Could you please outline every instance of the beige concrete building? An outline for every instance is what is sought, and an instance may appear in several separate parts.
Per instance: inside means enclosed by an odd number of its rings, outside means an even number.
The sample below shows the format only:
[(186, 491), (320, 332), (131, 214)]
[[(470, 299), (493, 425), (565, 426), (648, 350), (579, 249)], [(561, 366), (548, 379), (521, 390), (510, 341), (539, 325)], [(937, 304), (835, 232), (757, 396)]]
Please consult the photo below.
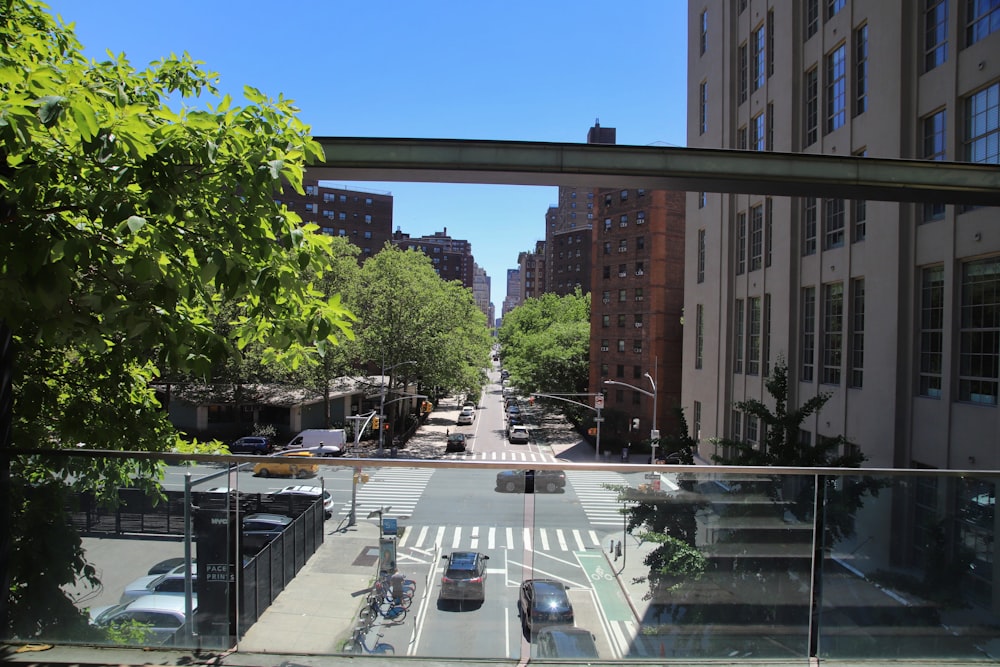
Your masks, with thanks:
[[(731, 409), (736, 400), (767, 397), (764, 384), (779, 358), (788, 362), (793, 407), (823, 392), (832, 394), (822, 413), (803, 424), (802, 438), (845, 435), (868, 456), (867, 466), (1000, 469), (1000, 226), (995, 208), (923, 205), (807, 197), (771, 197), (690, 192), (687, 196), (683, 404), (704, 458), (715, 452), (710, 438), (726, 436), (761, 442), (761, 424)], [(688, 143), (691, 147), (1000, 163), (1000, 5), (994, 2), (883, 0), (705, 0), (688, 2)]]

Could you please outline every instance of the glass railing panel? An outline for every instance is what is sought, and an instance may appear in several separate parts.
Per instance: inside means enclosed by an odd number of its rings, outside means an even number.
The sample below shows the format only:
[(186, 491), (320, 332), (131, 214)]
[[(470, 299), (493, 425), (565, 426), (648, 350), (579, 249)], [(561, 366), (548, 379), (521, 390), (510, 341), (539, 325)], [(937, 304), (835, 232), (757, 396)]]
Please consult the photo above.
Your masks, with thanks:
[(820, 656), (839, 659), (937, 659), (951, 661), (992, 661), (1000, 657), (1000, 632), (993, 549), (997, 518), (995, 512), (996, 476), (912, 475), (888, 477), (831, 477), (825, 486), (824, 549), (818, 646)]
[[(758, 470), (543, 463), (323, 459), (302, 478), (261, 472), (256, 457), (165, 457), (160, 473), (165, 496), (156, 502), (138, 490), (121, 491), (117, 508), (77, 492), (72, 479), (114, 466), (116, 459), (83, 458), (66, 467), (64, 453), (55, 465), (78, 471), (66, 481), (13, 485), (15, 502), (29, 493), (27, 508), (12, 525), (16, 548), (36, 548), (31, 558), (13, 557), (14, 609), (42, 619), (43, 629), (6, 639), (83, 647), (88, 645), (338, 656), (355, 651), (455, 660), (536, 660), (595, 652), (600, 660), (796, 660), (815, 654), (825, 659), (934, 659), (976, 662), (995, 660), (1000, 644), (993, 557), (996, 476), (898, 472), (844, 477), (800, 471), (760, 474)], [(192, 561), (190, 584), (176, 582), (161, 594), (185, 600), (190, 586), (194, 622), (161, 629), (148, 617), (110, 628), (88, 623), (92, 611), (119, 604), (154, 579), (151, 572), (185, 571), (185, 553)], [(406, 613), (391, 611), (395, 604), (368, 605), (380, 575), (396, 568), (403, 575)], [(534, 591), (525, 591), (526, 581), (548, 580), (572, 606), (572, 619), (551, 604), (528, 624)], [(267, 540), (251, 533), (255, 513), (288, 516), (290, 525)], [(454, 552), (482, 554), (477, 575), (462, 579), (448, 571)], [(93, 569), (94, 583), (68, 577), (75, 557)], [(27, 589), (50, 592), (36, 602), (15, 599)], [(288, 486), (304, 486), (306, 498), (281, 493)], [(67, 507), (64, 522), (39, 521)], [(824, 511), (816, 514), (817, 478)], [(814, 552), (823, 556), (814, 573)], [(813, 540), (817, 524), (824, 539)]]

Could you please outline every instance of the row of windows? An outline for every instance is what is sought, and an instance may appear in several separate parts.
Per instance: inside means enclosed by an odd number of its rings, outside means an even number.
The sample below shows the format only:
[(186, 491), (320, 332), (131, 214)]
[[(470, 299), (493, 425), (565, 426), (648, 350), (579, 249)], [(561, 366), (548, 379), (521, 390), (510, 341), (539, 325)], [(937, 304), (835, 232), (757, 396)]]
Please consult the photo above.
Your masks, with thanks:
[[(618, 327), (627, 327), (628, 314), (620, 313), (616, 316)], [(643, 323), (642, 314), (633, 314), (633, 326), (636, 328), (641, 328)], [(602, 315), (602, 328), (609, 328), (611, 325), (611, 321), (612, 315), (606, 313)]]
[[(948, 30), (949, 0), (924, 0), (923, 21), (924, 71), (929, 71), (947, 62), (948, 49)], [(965, 23), (964, 35), (965, 45), (969, 46), (978, 42), (995, 32), (1000, 31), (1000, 3), (995, 0), (967, 0), (959, 6), (960, 11), (964, 11)]]
[(849, 367), (848, 386), (858, 388), (863, 386), (865, 283), (863, 277), (850, 280), (850, 319), (845, 321), (844, 286), (842, 282), (829, 283), (822, 286), (820, 306), (822, 310), (817, 313), (816, 286), (802, 288), (802, 325), (801, 346), (802, 362), (800, 370), (800, 380), (811, 383), (815, 377), (817, 342), (819, 343), (819, 361), (821, 365), (820, 384), (840, 385), (842, 380), (845, 340), (848, 348), (847, 362)]
[[(342, 228), (338, 229), (327, 227), (321, 227), (322, 233), (329, 236), (333, 236), (348, 237), (348, 230)], [(366, 231), (362, 234), (364, 239), (372, 239), (373, 237), (371, 231)], [(358, 230), (352, 230), (351, 234), (354, 236), (358, 236)]]
[[(618, 223), (618, 228), (627, 228), (629, 225), (629, 214), (623, 214), (619, 216)], [(646, 220), (644, 211), (635, 212), (635, 225), (641, 225), (645, 224)], [(603, 220), (603, 229), (606, 233), (613, 229), (613, 222), (612, 218), (608, 217)]]
[[(618, 339), (616, 348), (618, 353), (626, 353), (626, 340), (622, 339)], [(633, 352), (637, 353), (641, 353), (642, 347), (642, 339), (633, 339)], [(602, 339), (600, 349), (601, 352), (609, 352), (609, 343), (608, 339)]]
[[(628, 277), (629, 273), (627, 264), (619, 264), (617, 274), (618, 278), (624, 278)], [(644, 276), (644, 262), (636, 262), (634, 265), (634, 272), (636, 276)], [(604, 265), (602, 269), (602, 279), (611, 279), (612, 275), (612, 267), (609, 265)]]
[(852, 243), (864, 241), (866, 237), (866, 227), (867, 205), (865, 200), (855, 200), (850, 202), (850, 221), (848, 221), (847, 200), (836, 198), (825, 198), (821, 200), (814, 197), (802, 198), (802, 256), (814, 255), (817, 251), (818, 235), (822, 229), (822, 246), (825, 251), (845, 245), (845, 237), (849, 223)]
[[(620, 304), (628, 301), (628, 289), (619, 289), (617, 292), (617, 300)], [(602, 302), (608, 305), (611, 301), (612, 293), (609, 289), (602, 292)], [(636, 296), (642, 297), (642, 288), (637, 288)], [(637, 321), (641, 323), (641, 315), (637, 315)], [(635, 300), (642, 300), (640, 297)]]
[(746, 299), (737, 299), (734, 303), (734, 349), (733, 372), (751, 375), (769, 375), (771, 367), (770, 343), (771, 337), (771, 294), (766, 294), (762, 297), (753, 297)]
[[(847, 118), (848, 76), (848, 45), (843, 41), (823, 58), (822, 101), (822, 129), (824, 134), (830, 133), (845, 125)], [(852, 112), (855, 117), (868, 109), (868, 56), (869, 52), (867, 23), (853, 30), (853, 65)], [(818, 66), (814, 66), (804, 74), (804, 146), (810, 146), (818, 140), (820, 126), (820, 72)]]
[[(963, 263), (961, 268), (960, 301), (958, 305), (958, 401), (997, 406), (1000, 381), (1000, 256)], [(919, 346), (919, 395), (939, 399), (943, 391), (945, 322), (945, 274), (943, 265), (922, 268), (921, 275)]]
[[(617, 246), (617, 253), (623, 253), (628, 252), (628, 239), (620, 239)], [(644, 236), (635, 237), (635, 248), (637, 251), (641, 251), (645, 249), (645, 241)], [(611, 255), (612, 253), (613, 246), (612, 242), (603, 242), (603, 255)]]
[[(619, 378), (626, 378), (626, 367), (623, 363), (616, 366), (616, 372), (615, 376)], [(643, 375), (642, 366), (636, 365), (633, 366), (632, 377), (634, 379), (642, 379)], [(601, 377), (607, 377), (609, 372), (608, 364), (601, 364), (600, 369)], [(638, 395), (640, 392), (634, 392)]]
[[(770, 266), (772, 261), (773, 211), (771, 198), (767, 198), (763, 204), (758, 204), (749, 208), (749, 224), (747, 212), (743, 211), (737, 213), (735, 224), (736, 260), (736, 274), (740, 275), (746, 272), (749, 264), (749, 271), (756, 271), (765, 266)], [(704, 235), (700, 233), (698, 239), (699, 245), (698, 282), (704, 282)]]
[[(630, 189), (623, 189), (617, 192), (617, 203), (628, 203), (630, 196)], [(612, 207), (616, 202), (615, 194), (611, 192), (604, 192), (604, 207)], [(645, 197), (646, 191), (642, 188), (635, 190), (635, 195), (637, 198), (641, 198)]]
[[(334, 202), (347, 203), (349, 199), (348, 195), (344, 194), (338, 194), (326, 191), (323, 195), (323, 202)], [(305, 189), (306, 195), (313, 196), (318, 196), (320, 187), (317, 185), (306, 185)], [(372, 206), (374, 202), (372, 198), (366, 197), (364, 200), (364, 206)], [(353, 195), (350, 200), (356, 203), (360, 201), (360, 197)]]

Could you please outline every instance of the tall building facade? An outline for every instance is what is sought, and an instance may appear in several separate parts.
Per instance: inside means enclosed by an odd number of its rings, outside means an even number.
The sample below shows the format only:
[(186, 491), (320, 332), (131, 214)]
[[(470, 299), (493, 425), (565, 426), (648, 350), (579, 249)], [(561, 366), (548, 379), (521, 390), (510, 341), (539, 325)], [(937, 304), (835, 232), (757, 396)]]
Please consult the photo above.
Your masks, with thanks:
[[(591, 288), (590, 392), (605, 392), (606, 427), (604, 433), (624, 442), (638, 442), (648, 440), (654, 425), (663, 433), (676, 429), (674, 409), (681, 404), (682, 328), (684, 290), (685, 193), (659, 190), (623, 189), (597, 191), (597, 220), (591, 245), (593, 273)], [(621, 384), (607, 385), (608, 380)]]
[(304, 194), (300, 195), (287, 186), (284, 192), (275, 199), (297, 213), (304, 222), (312, 222), (319, 226), (324, 234), (344, 237), (361, 249), (360, 262), (375, 254), (392, 238), (393, 198), (390, 193), (369, 191), (351, 190), (324, 185), (315, 180), (307, 180), (303, 182)]
[(520, 269), (507, 269), (506, 292), (506, 296), (502, 305), (501, 318), (522, 303), (522, 296), (520, 274)]
[(466, 240), (454, 239), (448, 235), (446, 227), (440, 232), (436, 232), (430, 236), (413, 237), (398, 230), (393, 234), (392, 242), (402, 249), (419, 250), (430, 257), (436, 272), (444, 281), (457, 280), (470, 290), (474, 290), (474, 259), (470, 242)]
[(492, 322), (490, 297), (491, 281), (485, 270), (477, 264), (474, 264), (473, 275), (473, 295), (476, 305), (487, 317), (487, 322)]
[(523, 300), (531, 298), (538, 298), (546, 292), (547, 283), (546, 276), (546, 241), (537, 241), (534, 252), (522, 251), (518, 256), (518, 262), (520, 282), (520, 293)]

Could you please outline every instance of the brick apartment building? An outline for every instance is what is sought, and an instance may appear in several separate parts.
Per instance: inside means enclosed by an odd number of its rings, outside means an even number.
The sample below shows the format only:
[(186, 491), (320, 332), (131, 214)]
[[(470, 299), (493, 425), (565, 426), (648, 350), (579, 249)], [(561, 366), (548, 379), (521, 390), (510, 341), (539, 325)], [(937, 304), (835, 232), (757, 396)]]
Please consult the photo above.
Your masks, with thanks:
[(359, 263), (378, 252), (392, 238), (393, 198), (390, 193), (353, 190), (322, 185), (316, 180), (303, 182), (305, 194), (299, 195), (289, 188), (275, 199), (298, 214), (304, 221), (317, 224), (325, 234), (344, 237), (360, 248)]
[(429, 256), (438, 275), (446, 281), (457, 280), (470, 290), (474, 290), (474, 261), (470, 242), (466, 240), (454, 239), (447, 234), (447, 228), (440, 232), (436, 232), (430, 236), (413, 237), (398, 230), (392, 235), (392, 243), (403, 249), (419, 250)]

